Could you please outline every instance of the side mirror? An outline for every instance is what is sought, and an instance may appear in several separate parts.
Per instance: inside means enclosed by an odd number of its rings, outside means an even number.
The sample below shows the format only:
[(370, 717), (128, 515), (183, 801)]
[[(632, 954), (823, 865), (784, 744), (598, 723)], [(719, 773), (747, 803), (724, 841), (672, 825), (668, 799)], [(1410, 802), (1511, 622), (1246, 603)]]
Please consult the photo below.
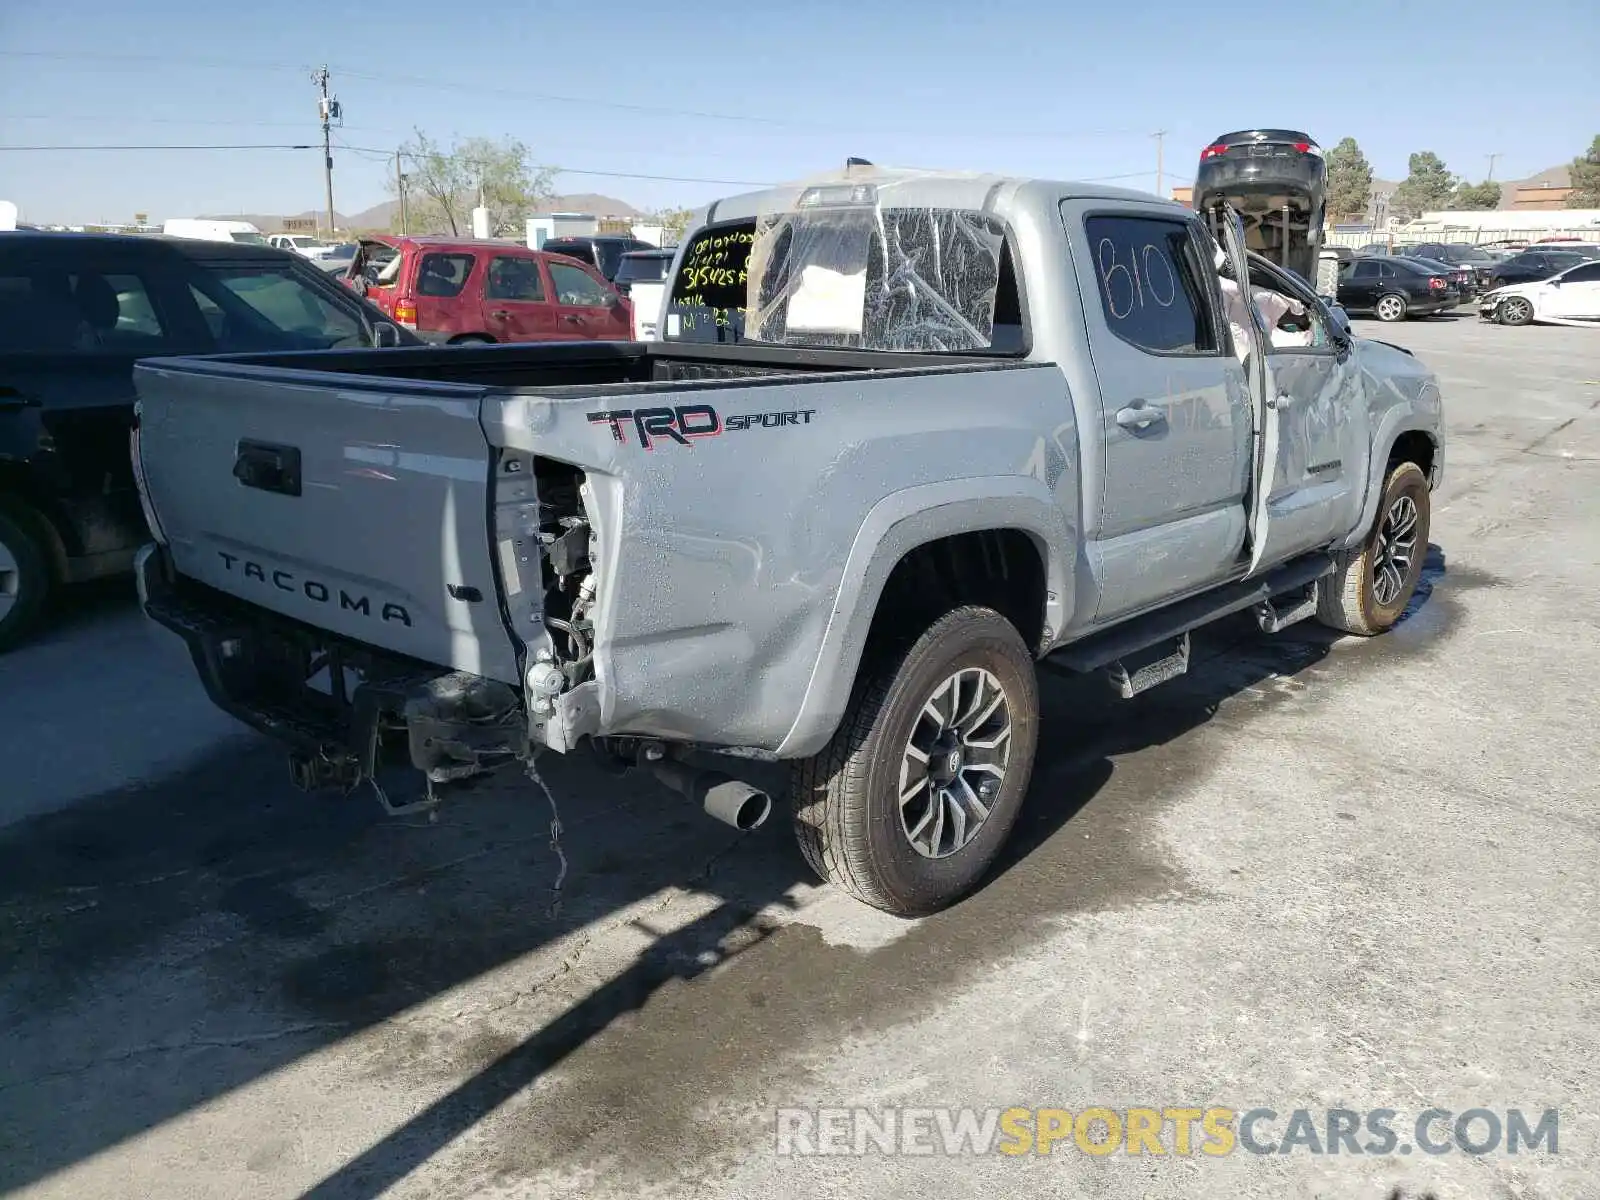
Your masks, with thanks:
[(1335, 337), (1347, 343), (1352, 342), (1354, 337), (1349, 316), (1345, 308), (1337, 302), (1330, 302), (1326, 306), (1329, 325)]
[(397, 348), (401, 343), (400, 333), (396, 326), (388, 322), (381, 321), (375, 323), (373, 327), (373, 344), (375, 348)]

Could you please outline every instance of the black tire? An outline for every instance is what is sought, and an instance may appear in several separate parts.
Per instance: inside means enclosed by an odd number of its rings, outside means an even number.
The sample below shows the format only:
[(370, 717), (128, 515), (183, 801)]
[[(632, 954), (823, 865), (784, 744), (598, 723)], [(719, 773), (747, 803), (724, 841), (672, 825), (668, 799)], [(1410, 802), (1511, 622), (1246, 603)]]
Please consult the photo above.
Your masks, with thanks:
[(1405, 320), (1409, 313), (1409, 302), (1405, 296), (1397, 293), (1390, 293), (1379, 297), (1374, 306), (1374, 314), (1378, 320), (1389, 323)]
[(1501, 323), (1508, 326), (1524, 326), (1532, 323), (1534, 316), (1534, 308), (1531, 302), (1524, 297), (1518, 296), (1505, 297), (1500, 303), (1499, 312)]
[[(967, 605), (939, 618), (910, 648), (894, 656), (861, 682), (832, 740), (816, 756), (796, 763), (790, 776), (794, 826), (803, 856), (818, 874), (871, 906), (902, 916), (923, 915), (947, 907), (973, 888), (992, 864), (1015, 821), (1030, 780), (1037, 739), (1038, 695), (1033, 659), (1013, 625), (992, 609)], [(1001, 781), (971, 839), (942, 857), (928, 857), (914, 848), (901, 812), (900, 772), (908, 741), (920, 730), (923, 712), (953, 673), (980, 667), (997, 683), (1010, 717), (1011, 731)], [(951, 707), (960, 709), (959, 692)]]
[(0, 574), (0, 623), (0, 654), (21, 643), (37, 623), (53, 584), (48, 558), (35, 524), (26, 514), (14, 509), (0, 508)]
[(465, 335), (451, 339), (450, 345), (475, 345), (494, 344), (494, 339), (487, 336), (475, 335)]
[[(1430, 495), (1427, 477), (1416, 463), (1405, 462), (1392, 465), (1371, 529), (1361, 543), (1341, 554), (1336, 572), (1320, 582), (1317, 617), (1320, 622), (1339, 631), (1360, 636), (1372, 636), (1388, 630), (1401, 618), (1420, 578), (1427, 552), (1430, 521)], [(1402, 497), (1409, 499), (1416, 514), (1410, 555), (1396, 592), (1383, 601), (1376, 573), (1382, 560), (1385, 525)]]

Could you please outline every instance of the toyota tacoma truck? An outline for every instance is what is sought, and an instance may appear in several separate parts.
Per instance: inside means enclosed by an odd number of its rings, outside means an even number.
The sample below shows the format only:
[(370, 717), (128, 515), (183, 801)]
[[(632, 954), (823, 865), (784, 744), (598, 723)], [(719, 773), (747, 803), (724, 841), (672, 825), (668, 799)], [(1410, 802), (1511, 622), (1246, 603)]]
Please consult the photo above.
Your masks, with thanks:
[(1436, 378), (1407, 351), (1353, 337), (1347, 321), (1300, 280), (1247, 251), (1236, 216), (1197, 214), (1149, 195), (1083, 184), (853, 167), (845, 171), (712, 204), (676, 255), (657, 342), (254, 354), (144, 362), (134, 460), (157, 540), (138, 559), (143, 607), (183, 639), (214, 702), (289, 746), (297, 779), (349, 788), (392, 766), (418, 771), (432, 798), (482, 773), (581, 748), (653, 773), (734, 826), (759, 823), (771, 805), (739, 770), (753, 759), (791, 763), (791, 816), (806, 858), (820, 874), (868, 903), (901, 915), (936, 911), (977, 885), (1018, 817), (1040, 733), (1036, 669), (1101, 673), (1126, 697), (1186, 671), (1191, 629), (1248, 609), (1268, 632), (1310, 617), (1352, 634), (1377, 635), (1401, 619), (1420, 574), (1445, 450)]

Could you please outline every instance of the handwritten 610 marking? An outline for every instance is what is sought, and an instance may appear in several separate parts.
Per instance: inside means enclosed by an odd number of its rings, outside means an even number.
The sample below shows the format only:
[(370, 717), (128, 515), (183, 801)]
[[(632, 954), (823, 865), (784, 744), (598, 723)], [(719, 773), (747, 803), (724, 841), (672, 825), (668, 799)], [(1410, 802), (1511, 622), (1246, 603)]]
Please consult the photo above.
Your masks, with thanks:
[[(1117, 261), (1117, 245), (1109, 238), (1103, 238), (1098, 242), (1096, 255), (1108, 308), (1115, 319), (1121, 320), (1146, 303), (1147, 298), (1161, 308), (1169, 307), (1175, 302), (1177, 289), (1176, 274), (1164, 250), (1156, 244), (1148, 243), (1138, 248), (1130, 247), (1129, 265)], [(1119, 304), (1119, 286), (1113, 281), (1120, 275), (1126, 294), (1126, 304)], [(1166, 289), (1165, 297), (1157, 283), (1163, 275)]]

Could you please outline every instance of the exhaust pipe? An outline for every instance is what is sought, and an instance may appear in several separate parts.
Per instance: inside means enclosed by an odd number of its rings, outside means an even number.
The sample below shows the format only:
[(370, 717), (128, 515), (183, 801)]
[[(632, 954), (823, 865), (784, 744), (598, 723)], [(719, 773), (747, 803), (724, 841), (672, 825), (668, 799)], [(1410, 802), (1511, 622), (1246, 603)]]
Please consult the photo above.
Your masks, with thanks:
[(700, 806), (707, 814), (741, 831), (750, 831), (762, 825), (770, 814), (772, 805), (767, 794), (745, 782), (718, 772), (699, 769), (669, 758), (647, 763), (652, 774), (664, 785)]

